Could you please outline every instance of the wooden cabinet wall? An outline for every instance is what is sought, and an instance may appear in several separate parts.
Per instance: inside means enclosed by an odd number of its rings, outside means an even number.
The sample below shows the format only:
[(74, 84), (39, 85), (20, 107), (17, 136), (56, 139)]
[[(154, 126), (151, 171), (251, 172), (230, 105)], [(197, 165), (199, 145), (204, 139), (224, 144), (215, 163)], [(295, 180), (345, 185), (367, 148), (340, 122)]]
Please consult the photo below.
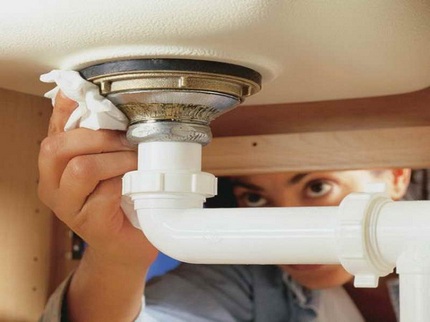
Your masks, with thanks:
[(45, 135), (51, 110), (50, 102), (43, 98), (0, 89), (0, 221), (0, 321), (36, 321), (44, 307), (48, 292), (51, 269), (51, 241), (53, 236), (52, 223), (53, 218), (49, 210), (37, 199), (37, 183), (38, 179), (37, 158), (40, 143)]

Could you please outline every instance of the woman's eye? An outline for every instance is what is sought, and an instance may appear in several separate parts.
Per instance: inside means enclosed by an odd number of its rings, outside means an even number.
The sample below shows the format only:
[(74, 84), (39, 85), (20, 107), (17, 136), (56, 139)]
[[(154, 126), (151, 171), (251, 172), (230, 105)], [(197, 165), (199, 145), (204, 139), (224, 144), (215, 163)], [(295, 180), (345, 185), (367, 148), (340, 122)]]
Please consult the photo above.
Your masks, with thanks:
[(306, 197), (313, 198), (321, 197), (327, 194), (331, 191), (333, 187), (331, 183), (326, 181), (320, 180), (316, 180), (318, 181), (313, 181), (309, 183), (306, 187), (305, 191)]
[(241, 200), (246, 207), (261, 207), (267, 204), (267, 199), (257, 193), (246, 193), (240, 197)]

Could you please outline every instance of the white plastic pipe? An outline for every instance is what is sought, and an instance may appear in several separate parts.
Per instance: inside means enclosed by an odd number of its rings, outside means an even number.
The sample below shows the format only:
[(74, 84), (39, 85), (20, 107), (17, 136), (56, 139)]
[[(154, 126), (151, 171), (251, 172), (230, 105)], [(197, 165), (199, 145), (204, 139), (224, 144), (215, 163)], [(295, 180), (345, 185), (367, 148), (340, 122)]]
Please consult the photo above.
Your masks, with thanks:
[(206, 197), (215, 194), (216, 179), (210, 174), (201, 172), (201, 145), (192, 143), (164, 142), (140, 143), (138, 171), (124, 175), (124, 194), (133, 200), (140, 227), (151, 242), (164, 253), (185, 262), (198, 263), (241, 264), (330, 264), (341, 263), (352, 274), (356, 276), (357, 286), (376, 286), (378, 278), (389, 273), (396, 265), (400, 276), (400, 309), (402, 322), (430, 322), (430, 231), (430, 201), (393, 202), (383, 194), (350, 194), (338, 207), (201, 209)]
[(421, 244), (426, 244), (430, 245), (430, 201), (398, 201), (385, 204), (379, 211), (376, 226), (376, 234), (378, 247), (385, 260), (392, 263), (396, 263), (401, 255), (409, 247), (411, 243), (419, 242)]
[(417, 241), (411, 242), (404, 248), (404, 252), (400, 255), (397, 261), (397, 270), (400, 280), (400, 320), (403, 322), (413, 321), (414, 322), (430, 322), (430, 244)]
[[(206, 197), (210, 197), (216, 194), (216, 178), (211, 174), (201, 172), (201, 145), (197, 143), (179, 142), (145, 142), (138, 145), (138, 170), (126, 174), (123, 178), (123, 195), (134, 201), (136, 209), (141, 208), (202, 208)], [(137, 223), (136, 214), (127, 213), (127, 215), (133, 223)]]
[(430, 321), (430, 279), (430, 273), (428, 272), (425, 274), (399, 274), (400, 284), (400, 321), (405, 322), (411, 321), (416, 322), (426, 322)]
[(201, 171), (202, 147), (199, 143), (178, 142), (147, 142), (138, 144), (138, 171), (181, 171), (192, 172)]
[(138, 216), (141, 228), (149, 240), (164, 253), (182, 261), (191, 263), (244, 264), (286, 264), (290, 263), (301, 264), (331, 264), (339, 262), (336, 250), (336, 227), (337, 207), (310, 207), (308, 208), (245, 208), (223, 209), (137, 209)]

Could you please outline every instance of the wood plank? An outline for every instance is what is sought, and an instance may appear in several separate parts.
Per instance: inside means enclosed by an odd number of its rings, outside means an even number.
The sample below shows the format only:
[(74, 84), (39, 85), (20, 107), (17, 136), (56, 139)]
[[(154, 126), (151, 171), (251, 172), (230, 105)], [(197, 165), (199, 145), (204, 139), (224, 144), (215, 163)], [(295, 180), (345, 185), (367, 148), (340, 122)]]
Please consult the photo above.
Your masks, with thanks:
[(46, 133), (51, 110), (49, 100), (39, 97), (0, 89), (0, 144), (1, 148), (0, 167), (0, 244), (2, 248), (0, 255), (0, 321), (36, 321), (41, 313), (48, 295), (48, 285), (50, 273), (51, 254), (50, 249), (52, 234), (52, 216), (50, 210), (39, 201), (37, 194), (38, 171), (37, 164), (39, 145)]
[(212, 122), (211, 126), (214, 137), (240, 136), (253, 135), (290, 133), (340, 131), (366, 129), (424, 126), (430, 126), (430, 87), (420, 91), (405, 94), (379, 97), (306, 103), (299, 103), (253, 106), (240, 106), (236, 109), (222, 115)]
[(343, 169), (362, 169), (369, 168), (402, 167), (423, 168), (430, 167), (430, 126), (422, 127), (409, 127), (390, 129), (381, 129), (350, 131), (318, 132), (267, 135), (217, 138), (203, 149), (203, 169), (219, 176), (277, 172), (288, 171), (309, 171)]

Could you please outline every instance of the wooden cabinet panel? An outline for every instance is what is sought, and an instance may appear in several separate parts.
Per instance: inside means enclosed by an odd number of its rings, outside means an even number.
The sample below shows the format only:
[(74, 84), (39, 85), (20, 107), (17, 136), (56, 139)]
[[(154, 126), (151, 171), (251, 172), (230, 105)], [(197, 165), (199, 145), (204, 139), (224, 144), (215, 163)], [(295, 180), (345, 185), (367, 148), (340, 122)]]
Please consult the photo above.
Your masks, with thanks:
[(45, 135), (51, 110), (49, 101), (43, 98), (0, 89), (0, 245), (0, 321), (37, 321), (47, 299), (50, 274), (51, 253), (50, 248), (52, 236), (52, 216), (49, 210), (38, 200), (37, 191), (38, 172), (37, 167), (37, 157), (40, 143)]

